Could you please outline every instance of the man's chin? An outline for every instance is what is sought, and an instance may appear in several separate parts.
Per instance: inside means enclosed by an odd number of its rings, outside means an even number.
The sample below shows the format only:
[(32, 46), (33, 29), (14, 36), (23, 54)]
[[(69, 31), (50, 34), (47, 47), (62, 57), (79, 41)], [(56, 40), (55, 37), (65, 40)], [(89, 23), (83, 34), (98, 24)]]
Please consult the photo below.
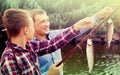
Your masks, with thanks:
[(45, 34), (48, 34), (49, 32), (50, 31), (46, 31)]
[(50, 33), (48, 32), (46, 33), (44, 34), (46, 34)]

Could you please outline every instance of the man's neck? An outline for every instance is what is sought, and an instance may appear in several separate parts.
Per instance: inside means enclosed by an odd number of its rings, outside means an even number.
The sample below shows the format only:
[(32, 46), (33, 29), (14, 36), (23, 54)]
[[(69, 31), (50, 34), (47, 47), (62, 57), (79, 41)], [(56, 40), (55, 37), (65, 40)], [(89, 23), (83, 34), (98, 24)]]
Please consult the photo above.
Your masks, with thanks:
[(36, 38), (43, 41), (46, 40), (47, 40), (47, 39), (46, 35), (35, 35)]

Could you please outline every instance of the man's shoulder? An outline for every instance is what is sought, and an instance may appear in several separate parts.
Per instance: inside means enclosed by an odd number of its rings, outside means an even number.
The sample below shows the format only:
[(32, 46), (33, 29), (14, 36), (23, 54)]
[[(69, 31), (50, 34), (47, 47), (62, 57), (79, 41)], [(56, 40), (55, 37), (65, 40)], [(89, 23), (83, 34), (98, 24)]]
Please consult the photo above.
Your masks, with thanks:
[(48, 37), (51, 38), (53, 38), (60, 34), (61, 34), (66, 30), (64, 29), (60, 29), (56, 30), (52, 30), (48, 33)]

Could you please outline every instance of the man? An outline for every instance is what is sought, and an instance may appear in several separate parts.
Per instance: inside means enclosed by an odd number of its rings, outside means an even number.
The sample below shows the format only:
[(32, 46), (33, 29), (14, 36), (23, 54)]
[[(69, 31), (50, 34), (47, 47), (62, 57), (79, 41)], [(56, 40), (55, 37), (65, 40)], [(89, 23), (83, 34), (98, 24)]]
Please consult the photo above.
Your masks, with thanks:
[[(55, 37), (61, 33), (65, 30), (66, 30), (66, 29), (51, 31), (49, 32), (50, 23), (49, 21), (49, 17), (47, 16), (47, 12), (45, 10), (41, 9), (35, 9), (31, 11), (32, 17), (34, 22), (35, 34), (35, 39), (41, 40), (45, 41), (43, 40), (49, 40)], [(58, 62), (62, 60), (61, 51), (61, 49), (58, 50), (52, 53), (39, 57), (40, 64), (40, 68), (42, 75), (47, 75), (47, 72), (50, 66), (56, 62)], [(92, 16), (95, 21), (95, 22), (94, 24), (98, 22), (99, 19), (103, 18), (108, 14), (110, 13), (111, 9), (112, 8), (107, 7), (105, 8), (96, 14), (97, 15)], [(81, 35), (87, 31), (89, 30), (89, 28), (83, 29), (85, 28), (81, 29), (80, 30), (80, 35)], [(60, 74), (63, 75), (63, 72)]]

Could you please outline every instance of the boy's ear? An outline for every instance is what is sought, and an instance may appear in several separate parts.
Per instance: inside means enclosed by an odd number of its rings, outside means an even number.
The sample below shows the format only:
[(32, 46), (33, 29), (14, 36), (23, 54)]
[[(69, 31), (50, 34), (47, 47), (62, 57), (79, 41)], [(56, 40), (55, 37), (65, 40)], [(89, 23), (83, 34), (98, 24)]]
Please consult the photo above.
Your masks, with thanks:
[(23, 33), (26, 35), (28, 33), (28, 29), (27, 26), (23, 28)]

